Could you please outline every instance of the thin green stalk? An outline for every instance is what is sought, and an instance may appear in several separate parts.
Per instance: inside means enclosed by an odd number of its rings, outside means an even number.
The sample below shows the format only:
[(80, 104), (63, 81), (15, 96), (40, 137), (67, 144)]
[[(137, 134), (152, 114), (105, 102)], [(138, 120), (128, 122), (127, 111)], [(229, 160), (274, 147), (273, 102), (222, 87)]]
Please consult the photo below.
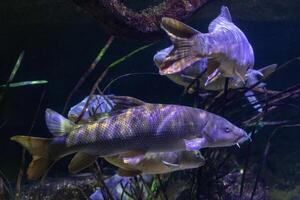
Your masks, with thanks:
[(88, 106), (97, 88), (101, 81), (102, 81), (109, 71), (111, 69), (117, 65), (121, 63), (130, 57), (139, 52), (149, 47), (155, 43), (151, 43), (151, 44), (146, 45), (135, 50), (121, 58), (110, 64), (103, 72), (99, 77), (93, 86), (93, 87), (89, 95), (89, 97), (84, 106), (84, 108), (78, 117), (76, 121), (76, 123), (79, 122), (82, 117), (86, 111), (86, 109)]
[(103, 57), (107, 51), (114, 39), (114, 36), (111, 36), (108, 40), (106, 44), (100, 51), (95, 59), (88, 69), (81, 77), (75, 86), (70, 93), (67, 99), (62, 113), (64, 114), (66, 110), (71, 99), (75, 93), (80, 87), (84, 82), (86, 79), (92, 72), (96, 67), (97, 65)]

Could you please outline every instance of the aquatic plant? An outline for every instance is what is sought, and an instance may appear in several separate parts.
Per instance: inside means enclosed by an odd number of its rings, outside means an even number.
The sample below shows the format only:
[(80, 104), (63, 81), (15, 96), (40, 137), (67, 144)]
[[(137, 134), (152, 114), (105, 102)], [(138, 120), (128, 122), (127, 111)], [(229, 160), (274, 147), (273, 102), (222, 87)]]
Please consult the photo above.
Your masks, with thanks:
[(0, 87), (0, 103), (4, 97), (5, 94), (7, 89), (12, 88), (25, 86), (34, 85), (45, 84), (49, 81), (43, 80), (26, 81), (20, 82), (13, 82), (13, 81), (18, 70), (20, 66), (25, 52), (23, 51), (22, 51), (19, 56), (17, 60), (15, 65), (14, 66), (9, 78), (5, 84), (1, 84)]

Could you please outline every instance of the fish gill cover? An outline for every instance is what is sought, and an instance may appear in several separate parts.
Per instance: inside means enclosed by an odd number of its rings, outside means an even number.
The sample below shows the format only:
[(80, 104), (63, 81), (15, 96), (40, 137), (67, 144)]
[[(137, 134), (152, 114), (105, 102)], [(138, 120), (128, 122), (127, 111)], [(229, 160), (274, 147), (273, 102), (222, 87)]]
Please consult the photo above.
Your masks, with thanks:
[[(56, 79), (19, 82), (13, 82), (25, 54), (21, 53), (8, 79), (0, 87), (0, 102), (3, 108), (9, 105), (10, 95), (18, 95), (17, 87), (31, 85), (40, 88), (41, 96), (37, 103), (29, 130), (22, 129), (11, 122), (11, 115), (25, 115), (19, 112), (9, 112), (5, 109), (0, 126), (7, 141), (1, 141), (4, 149), (9, 145), (18, 150), (14, 143), (8, 143), (8, 138), (24, 146), (19, 163), (14, 166), (14, 176), (8, 175), (0, 167), (0, 199), (198, 199), (280, 199), (297, 197), (297, 187), (298, 168), (294, 167), (292, 183), (284, 183), (285, 177), (274, 166), (277, 146), (272, 145), (280, 133), (299, 130), (299, 105), (300, 83), (273, 89), (268, 80), (275, 76), (281, 81), (285, 79), (284, 72), (290, 70), (298, 72), (294, 69), (299, 63), (299, 56), (278, 64), (265, 63), (265, 67), (254, 66), (254, 56), (263, 59), (263, 55), (257, 55), (255, 51), (256, 40), (248, 38), (247, 29), (242, 28), (235, 21), (235, 17), (225, 5), (221, 7), (220, 12), (208, 26), (208, 32), (198, 30), (179, 21), (198, 11), (207, 1), (164, 1), (156, 6), (136, 11), (129, 9), (124, 3), (117, 1), (74, 1), (95, 17), (111, 35), (94, 60), (82, 74), (77, 82), (71, 81), (73, 86), (60, 102), (61, 114), (48, 108), (52, 99), (45, 94), (56, 84), (50, 82), (59, 82), (59, 86), (54, 88), (57, 100), (70, 79), (55, 72)], [(171, 41), (160, 50), (160, 42), (146, 44), (116, 59), (110, 49), (116, 46), (116, 52), (123, 45), (119, 36), (154, 42), (163, 35), (159, 28), (164, 29)], [(134, 58), (147, 67), (147, 72), (142, 72), (146, 67), (140, 67), (138, 71), (124, 68), (125, 60), (128, 64)], [(76, 153), (68, 165), (69, 172), (65, 172), (66, 164), (61, 162), (62, 157)], [(134, 97), (128, 96), (139, 89), (144, 90), (144, 95)], [(123, 84), (134, 84), (133, 92), (125, 88)], [(3, 163), (10, 163), (11, 159), (3, 153)], [(75, 75), (75, 68), (68, 68), (68, 76)], [(175, 83), (160, 81), (165, 76)], [(36, 126), (47, 127), (38, 129), (41, 133), (34, 131)], [(152, 56), (159, 73), (152, 65)], [(293, 155), (293, 149), (289, 149), (286, 154)], [(30, 88), (24, 88), (27, 93), (33, 93)], [(172, 95), (172, 88), (178, 88), (176, 93)], [(25, 149), (32, 155), (31, 159), (25, 153)], [(24, 106), (34, 107), (29, 101)], [(145, 58), (139, 57), (146, 51)], [(149, 86), (153, 91), (145, 91)], [(18, 98), (18, 102), (23, 102), (23, 98)], [(105, 61), (105, 57), (109, 60), (110, 64)], [(73, 60), (81, 60), (78, 56)], [(300, 161), (294, 160), (295, 165)], [(119, 93), (127, 96), (118, 96)]]

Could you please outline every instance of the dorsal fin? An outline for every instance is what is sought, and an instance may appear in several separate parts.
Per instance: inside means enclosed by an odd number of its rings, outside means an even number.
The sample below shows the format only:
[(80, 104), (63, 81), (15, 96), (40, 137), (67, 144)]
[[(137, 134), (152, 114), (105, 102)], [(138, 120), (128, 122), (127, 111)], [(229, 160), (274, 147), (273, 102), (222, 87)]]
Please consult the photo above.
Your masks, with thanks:
[(50, 109), (46, 109), (45, 116), (46, 123), (49, 130), (54, 136), (61, 136), (67, 134), (65, 133), (70, 133), (73, 129), (75, 125), (73, 122), (63, 117), (63, 116), (56, 112)]
[(139, 99), (133, 97), (127, 96), (117, 96), (111, 95), (113, 96), (108, 96), (109, 98), (115, 105), (112, 110), (115, 113), (122, 112), (122, 110), (125, 110), (134, 107), (141, 106), (147, 104), (147, 103)]
[(230, 13), (228, 7), (224, 6), (221, 7), (221, 12), (219, 16), (224, 18), (231, 22), (232, 22), (231, 14)]
[(189, 38), (199, 33), (201, 33), (200, 32), (185, 24), (175, 19), (170, 18), (166, 17), (163, 17), (162, 20), (161, 24), (161, 28), (166, 31), (169, 36), (171, 35), (174, 36), (182, 38)]

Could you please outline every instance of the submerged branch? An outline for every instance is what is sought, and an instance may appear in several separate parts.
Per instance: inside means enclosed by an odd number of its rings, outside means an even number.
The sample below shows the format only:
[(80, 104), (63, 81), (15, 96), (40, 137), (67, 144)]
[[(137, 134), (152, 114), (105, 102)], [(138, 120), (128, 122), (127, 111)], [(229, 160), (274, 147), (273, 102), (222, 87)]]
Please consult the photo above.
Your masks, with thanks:
[(165, 16), (181, 20), (185, 19), (196, 11), (206, 3), (211, 0), (165, 0), (161, 3), (155, 6), (152, 6), (137, 12), (136, 12), (129, 8), (125, 5), (119, 0), (73, 0), (74, 3), (90, 14), (110, 33), (117, 36), (126, 37), (134, 39), (143, 40), (154, 40), (161, 36), (160, 29), (160, 24), (161, 18)]

